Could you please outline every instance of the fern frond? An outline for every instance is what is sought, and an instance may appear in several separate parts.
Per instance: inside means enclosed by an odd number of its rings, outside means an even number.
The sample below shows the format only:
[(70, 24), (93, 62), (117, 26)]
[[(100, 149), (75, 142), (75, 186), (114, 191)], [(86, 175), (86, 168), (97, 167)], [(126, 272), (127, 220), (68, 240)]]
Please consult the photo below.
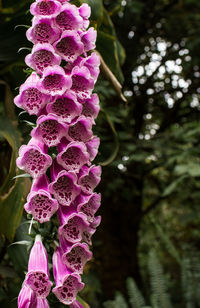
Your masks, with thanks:
[(150, 252), (148, 263), (149, 271), (151, 277), (150, 281), (152, 290), (152, 306), (158, 308), (156, 307), (163, 308), (171, 308), (172, 306), (170, 302), (169, 296), (167, 292), (166, 284), (164, 276), (162, 267), (158, 259), (154, 250), (152, 249)]
[(143, 308), (145, 305), (145, 301), (135, 282), (133, 278), (129, 277), (126, 282), (127, 284), (127, 289), (129, 297), (129, 303), (130, 303), (132, 308)]

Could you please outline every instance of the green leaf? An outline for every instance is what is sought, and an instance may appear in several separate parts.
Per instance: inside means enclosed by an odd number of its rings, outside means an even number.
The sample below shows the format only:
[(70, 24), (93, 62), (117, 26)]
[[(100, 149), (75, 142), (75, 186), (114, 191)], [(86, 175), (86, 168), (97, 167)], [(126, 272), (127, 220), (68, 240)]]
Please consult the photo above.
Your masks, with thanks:
[(13, 178), (16, 173), (16, 157), (20, 143), (20, 136), (15, 127), (11, 123), (8, 119), (0, 118), (0, 134), (9, 144), (12, 150), (11, 158), (10, 161), (10, 165), (8, 173), (4, 181), (0, 191), (1, 195), (0, 196), (0, 213), (1, 211), (0, 220), (0, 233), (5, 235), (11, 242), (14, 237), (16, 229), (20, 222), (23, 210), (23, 205), (24, 201), (23, 194), (24, 196), (25, 183), (23, 178), (17, 178), (14, 182)]
[(104, 13), (102, 23), (99, 29), (98, 28), (97, 43), (96, 41), (97, 50), (99, 51), (108, 67), (109, 67), (120, 83), (123, 83), (124, 78), (121, 70), (120, 65), (124, 62), (125, 58), (125, 51), (124, 49), (117, 39), (115, 29), (111, 19), (107, 11), (104, 8)]
[(184, 175), (180, 177), (174, 181), (169, 185), (165, 188), (163, 193), (162, 196), (165, 197), (169, 195), (176, 190), (177, 186), (187, 177)]

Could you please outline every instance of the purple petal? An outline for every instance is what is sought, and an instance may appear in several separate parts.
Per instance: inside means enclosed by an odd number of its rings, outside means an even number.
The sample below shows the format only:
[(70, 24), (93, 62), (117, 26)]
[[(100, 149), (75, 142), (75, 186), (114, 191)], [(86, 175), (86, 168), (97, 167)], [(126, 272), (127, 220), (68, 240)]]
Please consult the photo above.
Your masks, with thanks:
[(57, 160), (59, 164), (63, 166), (66, 170), (70, 171), (72, 170), (76, 172), (78, 172), (81, 167), (89, 161), (89, 155), (87, 151), (87, 149), (84, 143), (82, 142), (70, 142), (57, 156)]
[(50, 308), (49, 304), (48, 303), (47, 299), (39, 298), (37, 298), (36, 301), (36, 306), (33, 308)]
[(48, 43), (52, 44), (53, 43), (58, 39), (60, 35), (60, 31), (58, 28), (54, 27), (51, 17), (49, 19), (48, 17), (44, 18), (39, 17), (35, 16), (33, 19), (32, 27), (28, 29), (26, 33), (27, 39), (33, 43), (33, 44), (40, 43)]
[(95, 158), (98, 152), (99, 145), (100, 143), (100, 139), (96, 136), (93, 137), (93, 138), (86, 143), (87, 150), (90, 155), (90, 159), (92, 162)]
[(56, 179), (56, 180), (49, 185), (49, 191), (53, 194), (55, 199), (61, 204), (64, 206), (69, 206), (71, 202), (75, 199), (80, 192), (80, 187), (76, 184), (77, 180), (77, 178), (75, 174), (64, 170), (60, 172), (59, 173)]
[(81, 106), (83, 106), (82, 113), (85, 117), (90, 117), (95, 120), (98, 115), (100, 109), (98, 95), (96, 94), (92, 94), (92, 96), (90, 98), (86, 99), (85, 103)]
[(24, 206), (25, 210), (30, 214), (32, 214), (33, 218), (41, 223), (42, 223), (46, 222), (51, 220), (50, 219), (53, 215), (58, 209), (58, 202), (54, 199), (51, 196), (47, 191), (43, 190), (39, 190), (36, 192), (32, 192), (28, 195), (27, 199), (27, 203)]
[(53, 17), (57, 15), (61, 9), (61, 5), (58, 1), (54, 0), (55, 1), (48, 0), (50, 1), (42, 0), (37, 0), (37, 1), (31, 4), (30, 9), (31, 14), (34, 15), (49, 16)]
[(84, 49), (84, 46), (82, 42), (81, 41), (80, 37), (76, 31), (74, 30), (70, 31), (64, 31), (61, 36), (60, 40), (54, 43), (54, 47), (57, 53), (66, 61), (73, 62), (79, 55), (83, 53)]
[(46, 154), (43, 153), (39, 146), (35, 145), (22, 145), (19, 150), (19, 156), (16, 161), (17, 166), (21, 169), (24, 170), (28, 173), (34, 178), (35, 178), (39, 177), (45, 173), (47, 169), (51, 166), (52, 162), (52, 160), (50, 156)]
[(48, 113), (50, 113), (54, 114), (62, 121), (69, 123), (74, 119), (80, 115), (82, 110), (82, 105), (77, 102), (76, 96), (72, 91), (68, 91), (61, 96), (56, 96), (54, 101), (53, 102), (48, 104), (46, 108)]
[(79, 300), (75, 300), (70, 306), (70, 308), (84, 308), (84, 306), (79, 302), (77, 301)]
[(32, 130), (31, 132), (31, 136), (40, 140), (41, 140), (49, 147), (55, 146), (59, 144), (63, 136), (66, 135), (66, 131), (67, 127), (64, 123), (60, 123), (57, 117), (58, 116), (52, 115), (54, 114), (50, 114), (48, 115), (43, 115), (38, 118), (37, 123), (37, 127)]
[(68, 139), (71, 141), (88, 142), (92, 135), (92, 121), (90, 118), (86, 118), (83, 116), (81, 116), (73, 123), (69, 125), (67, 140)]
[(83, 42), (84, 46), (85, 53), (86, 52), (90, 50), (95, 49), (96, 45), (95, 43), (96, 41), (97, 31), (92, 27), (91, 27), (86, 31), (81, 33), (81, 41)]
[(89, 226), (88, 221), (87, 223), (86, 217), (85, 215), (81, 213), (77, 214), (78, 213), (72, 213), (72, 214), (68, 216), (65, 222), (62, 226), (60, 226), (58, 231), (59, 233), (59, 235), (63, 236), (68, 242), (75, 243), (79, 242), (82, 240), (82, 236), (83, 232), (87, 230)]
[(52, 284), (49, 280), (49, 276), (48, 259), (46, 250), (42, 243), (40, 234), (35, 237), (35, 242), (31, 250), (29, 258), (28, 267), (28, 273), (27, 273), (25, 282), (27, 286), (28, 286), (36, 293), (37, 297), (42, 298), (43, 298), (47, 297), (50, 291)]
[(66, 249), (66, 247), (62, 246), (63, 253), (62, 258), (63, 263), (73, 272), (75, 272), (81, 274), (83, 271), (83, 269), (87, 261), (91, 259), (92, 255), (92, 254), (89, 250), (89, 248), (87, 244), (83, 243), (74, 243), (70, 248)]
[(79, 11), (77, 7), (74, 5), (66, 3), (66, 4), (63, 5), (62, 8), (61, 12), (56, 16), (55, 21), (56, 23), (60, 29), (65, 30), (77, 30), (82, 27), (83, 22), (83, 18), (79, 15)]
[(39, 44), (34, 45), (31, 54), (27, 55), (25, 59), (25, 63), (29, 66), (34, 69), (40, 74), (42, 74), (45, 68), (48, 66), (60, 65), (61, 61), (61, 57), (55, 53), (55, 51), (52, 45), (47, 43), (42, 43), (44, 44), (37, 43)]
[(84, 100), (90, 97), (94, 86), (94, 81), (90, 74), (90, 71), (84, 66), (81, 67), (75, 66), (72, 71), (72, 77), (71, 75), (72, 80), (72, 84), (71, 91), (72, 89), (81, 100)]
[(90, 223), (94, 221), (94, 216), (100, 206), (101, 200), (101, 195), (96, 193), (91, 194), (93, 195), (85, 196), (85, 195), (83, 196), (82, 194), (77, 197), (76, 202), (78, 203), (77, 210), (79, 212), (81, 212), (85, 214), (87, 218), (88, 222), (90, 222)]
[(80, 171), (79, 175), (78, 184), (81, 186), (83, 193), (87, 194), (91, 194), (96, 186), (99, 184), (101, 175), (101, 167), (99, 166), (94, 166), (94, 165), (89, 168), (87, 166), (83, 166)]
[(71, 77), (67, 76), (65, 73), (63, 68), (57, 65), (54, 66), (46, 68), (43, 73), (43, 76), (41, 80), (41, 91), (46, 94), (49, 94), (53, 96), (58, 95), (63, 95), (66, 90), (70, 88), (72, 84)]
[(40, 90), (40, 80), (39, 75), (38, 77), (36, 73), (32, 73), (27, 79), (24, 84), (20, 86), (20, 94), (15, 97), (14, 102), (19, 108), (23, 108), (24, 109), (31, 115), (37, 115), (44, 106), (48, 103), (49, 99), (49, 95), (43, 94)]
[(27, 286), (24, 284), (21, 289), (18, 298), (18, 308), (30, 308), (34, 307), (34, 306), (36, 302), (36, 297), (32, 289)]

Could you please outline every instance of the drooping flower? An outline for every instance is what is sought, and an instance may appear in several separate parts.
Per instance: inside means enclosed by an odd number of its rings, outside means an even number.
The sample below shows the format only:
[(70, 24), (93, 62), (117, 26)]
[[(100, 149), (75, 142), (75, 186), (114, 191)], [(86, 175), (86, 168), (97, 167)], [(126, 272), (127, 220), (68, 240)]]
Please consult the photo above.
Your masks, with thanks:
[(40, 80), (39, 76), (35, 73), (32, 73), (27, 79), (24, 84), (20, 86), (20, 93), (15, 97), (14, 102), (19, 108), (23, 108), (24, 109), (31, 115), (38, 115), (38, 114), (42, 109), (49, 101), (50, 100), (50, 96), (45, 94), (40, 91)]
[(73, 273), (67, 269), (66, 265), (62, 262), (62, 253), (60, 248), (56, 248), (58, 249), (54, 252), (53, 259), (53, 267), (54, 279), (56, 284), (56, 288), (55, 286), (52, 291), (61, 302), (66, 305), (69, 305), (76, 300), (76, 293), (83, 289), (84, 285), (81, 281), (80, 277), (77, 273)]
[(66, 145), (61, 143), (58, 149), (59, 149), (59, 153), (57, 156), (57, 162), (61, 165), (68, 171), (73, 171), (78, 172), (83, 165), (88, 163), (89, 161), (89, 154), (87, 151), (86, 145), (82, 142), (71, 142)]
[(78, 56), (84, 52), (84, 45), (81, 41), (81, 39), (78, 33), (74, 30), (68, 31), (67, 30), (63, 32), (60, 39), (54, 43), (54, 47), (57, 53), (66, 61), (72, 62), (75, 61)]
[(56, 96), (53, 101), (54, 102), (49, 103), (46, 108), (47, 112), (50, 113), (55, 114), (58, 118), (60, 120), (64, 122), (70, 123), (81, 114), (82, 110), (82, 105), (78, 102), (75, 94), (71, 91), (67, 91), (61, 96)]
[(100, 181), (101, 172), (101, 168), (102, 167), (93, 165), (93, 166), (90, 167), (84, 166), (80, 169), (78, 183), (81, 187), (83, 193), (88, 194), (94, 193), (93, 192), (94, 188), (98, 185)]
[(31, 191), (28, 196), (27, 198), (27, 202), (24, 206), (25, 210), (30, 214), (32, 214), (33, 218), (41, 223), (43, 223), (49, 221), (53, 214), (57, 211), (58, 207), (58, 203), (57, 200), (53, 199), (50, 193), (49, 192), (48, 187), (49, 181), (46, 175), (44, 175), (39, 178), (35, 179), (32, 184)]
[(68, 242), (61, 236), (60, 237), (60, 244), (62, 252), (62, 262), (73, 272), (80, 274), (82, 274), (83, 270), (84, 267), (87, 261), (91, 259), (93, 253), (89, 251), (89, 246), (85, 243), (78, 243), (72, 244)]
[(31, 136), (40, 140), (46, 144), (49, 147), (55, 146), (59, 144), (61, 139), (66, 135), (66, 125), (63, 123), (59, 122), (57, 116), (52, 114), (47, 114), (49, 115), (42, 115), (38, 118), (37, 123), (37, 127), (32, 130), (31, 132)]
[(26, 35), (28, 40), (35, 44), (40, 43), (48, 43), (52, 44), (53, 43), (59, 38), (61, 31), (56, 27), (54, 25), (51, 17), (45, 17), (35, 16), (33, 19), (32, 26), (27, 30)]
[(50, 167), (52, 163), (52, 159), (47, 153), (46, 149), (44, 145), (33, 138), (32, 138), (27, 145), (22, 145), (19, 150), (19, 156), (16, 161), (17, 166), (21, 169), (26, 171), (28, 173), (34, 178), (37, 178), (44, 174), (45, 174), (46, 170)]
[(85, 142), (89, 141), (92, 136), (92, 120), (83, 116), (80, 116), (76, 121), (72, 122), (69, 126), (67, 134), (67, 139), (70, 141), (74, 141)]
[(43, 70), (43, 75), (41, 81), (41, 91), (46, 94), (48, 94), (52, 96), (58, 95), (62, 95), (64, 94), (66, 90), (70, 89), (72, 82), (70, 76), (67, 76), (63, 68), (57, 65), (54, 66), (45, 68), (44, 72)]
[(30, 287), (35, 293), (38, 298), (42, 298), (43, 299), (47, 297), (49, 293), (52, 286), (52, 282), (49, 280), (49, 276), (48, 259), (46, 250), (42, 243), (41, 237), (40, 235), (36, 235), (35, 242), (31, 250), (29, 258), (28, 267), (28, 272), (26, 275), (25, 282), (26, 286)]
[(56, 173), (53, 174), (53, 178), (52, 183), (49, 184), (49, 192), (53, 194), (55, 199), (61, 204), (64, 206), (68, 206), (74, 201), (78, 194), (80, 194), (81, 188), (77, 184), (77, 178), (76, 174), (72, 172), (68, 172), (64, 170), (61, 170), (56, 177)]
[(37, 1), (31, 4), (30, 9), (31, 14), (36, 16), (49, 16), (54, 17), (58, 14), (61, 9), (62, 6), (61, 6), (60, 2), (59, 2), (55, 0), (37, 0)]
[(81, 28), (83, 23), (83, 18), (80, 16), (78, 8), (74, 5), (66, 3), (62, 6), (61, 12), (56, 16), (55, 21), (58, 27), (63, 30), (77, 30)]
[(36, 71), (37, 73), (42, 74), (45, 68), (49, 66), (60, 65), (61, 61), (61, 57), (55, 53), (55, 51), (52, 45), (48, 43), (43, 43), (41, 44), (39, 43), (35, 45), (34, 46), (31, 53), (32, 54), (28, 54), (25, 59), (25, 63)]

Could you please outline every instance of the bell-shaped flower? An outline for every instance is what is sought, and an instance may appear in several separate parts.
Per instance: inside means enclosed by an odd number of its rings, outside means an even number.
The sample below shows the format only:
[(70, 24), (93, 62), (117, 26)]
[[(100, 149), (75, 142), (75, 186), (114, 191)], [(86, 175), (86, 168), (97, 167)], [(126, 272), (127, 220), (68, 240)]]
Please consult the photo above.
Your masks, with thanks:
[(79, 100), (84, 100), (90, 97), (92, 93), (92, 91), (94, 87), (94, 79), (91, 77), (90, 72), (87, 67), (83, 66), (81, 67), (75, 66), (72, 70), (72, 76), (71, 74), (72, 83), (71, 90), (73, 90), (76, 94)]
[(78, 203), (77, 210), (79, 213), (81, 212), (85, 214), (89, 223), (93, 223), (95, 220), (94, 216), (100, 206), (101, 202), (101, 195), (96, 193), (94, 193), (90, 195), (85, 195), (81, 194), (77, 197), (76, 201), (77, 205)]
[(95, 49), (96, 45), (96, 43), (97, 31), (92, 27), (90, 27), (87, 31), (83, 32), (80, 32), (81, 40), (84, 45), (84, 50), (85, 52)]
[(27, 286), (25, 285), (27, 284), (23, 284), (23, 285), (20, 291), (18, 298), (18, 308), (30, 308), (35, 307), (36, 303), (36, 296), (32, 289)]
[(90, 98), (86, 99), (83, 105), (82, 106), (82, 114), (86, 117), (91, 117), (92, 119), (96, 119), (98, 115), (100, 108), (99, 103), (99, 99), (97, 94), (92, 94)]
[(68, 211), (64, 208), (60, 207), (58, 211), (58, 217), (61, 225), (58, 230), (59, 235), (63, 237), (67, 241), (71, 243), (75, 243), (79, 242), (84, 239), (83, 238), (83, 233), (84, 231), (88, 231), (89, 225), (87, 221), (87, 217), (82, 213), (73, 213), (69, 215)]
[(61, 6), (60, 2), (59, 2), (55, 0), (37, 0), (31, 4), (30, 8), (30, 12), (32, 15), (43, 16), (49, 16), (52, 18), (56, 16), (60, 11), (62, 6)]
[(58, 174), (55, 179), (49, 186), (49, 190), (54, 196), (54, 197), (58, 202), (64, 206), (69, 206), (75, 199), (79, 194), (81, 190), (79, 186), (75, 183), (77, 183), (77, 178), (76, 174), (72, 172), (68, 172), (64, 170), (63, 170), (58, 173)]
[(47, 112), (50, 113), (55, 114), (58, 118), (60, 120), (64, 122), (70, 123), (77, 117), (81, 114), (82, 110), (82, 106), (77, 100), (75, 93), (71, 91), (67, 91), (61, 96), (56, 96), (53, 102), (49, 103), (46, 107)]
[(99, 145), (100, 143), (100, 139), (96, 136), (93, 137), (93, 138), (89, 140), (86, 144), (87, 150), (90, 156), (90, 161), (93, 161), (95, 158), (98, 152)]
[(40, 17), (36, 16), (33, 18), (32, 27), (29, 28), (26, 33), (27, 39), (30, 41), (34, 44), (39, 43), (48, 43), (53, 44), (59, 38), (61, 30), (54, 26), (54, 25), (51, 17)]
[(25, 210), (30, 214), (32, 214), (33, 218), (41, 223), (43, 223), (49, 221), (50, 219), (57, 210), (58, 208), (58, 201), (52, 198), (50, 192), (49, 194), (48, 187), (49, 181), (46, 175), (44, 175), (39, 178), (35, 179), (32, 184), (31, 191), (28, 196), (27, 198), (27, 202), (24, 206)]
[(60, 141), (66, 134), (66, 129), (67, 129), (66, 125), (58, 120), (57, 116), (56, 116), (52, 114), (47, 114), (49, 115), (42, 115), (38, 118), (37, 123), (37, 127), (32, 130), (31, 132), (31, 136), (38, 139), (45, 143), (48, 147), (57, 146)]
[(83, 66), (87, 67), (90, 72), (91, 77), (96, 81), (97, 78), (99, 74), (100, 70), (99, 68), (100, 64), (100, 59), (99, 55), (95, 52), (94, 51), (91, 55), (86, 58), (82, 58), (82, 60), (80, 62), (79, 66)]
[(60, 248), (57, 248), (53, 255), (53, 270), (54, 278), (56, 285), (56, 286), (52, 291), (56, 296), (59, 300), (61, 302), (66, 305), (69, 305), (76, 300), (76, 296), (78, 292), (82, 290), (85, 284), (81, 282), (81, 279), (79, 275), (68, 270), (65, 264), (63, 264), (62, 259), (62, 253)]
[(67, 135), (67, 139), (70, 141), (74, 141), (85, 142), (89, 141), (92, 136), (92, 120), (83, 116), (80, 116), (77, 120), (73, 122), (69, 125)]
[(49, 280), (49, 276), (48, 259), (46, 250), (42, 243), (40, 235), (36, 235), (35, 242), (31, 250), (29, 258), (28, 267), (28, 272), (26, 275), (25, 284), (33, 290), (38, 298), (46, 298), (48, 295), (52, 286), (52, 282)]
[(73, 62), (79, 55), (83, 53), (84, 49), (84, 46), (82, 42), (81, 41), (79, 34), (74, 30), (67, 30), (63, 32), (60, 39), (54, 43), (54, 47), (57, 53), (66, 61)]
[(80, 170), (78, 178), (78, 183), (81, 187), (83, 193), (86, 194), (92, 194), (95, 187), (99, 184), (101, 177), (101, 168), (102, 167), (93, 165), (92, 167), (83, 166)]
[(58, 147), (58, 151), (59, 153), (57, 156), (57, 162), (61, 165), (68, 171), (71, 171), (78, 172), (83, 165), (88, 163), (89, 161), (89, 154), (87, 151), (86, 145), (82, 142), (77, 142), (75, 141), (65, 145), (62, 141)]
[(81, 28), (86, 29), (87, 29), (89, 25), (89, 20), (88, 20), (91, 14), (91, 9), (89, 5), (85, 3), (83, 3), (79, 8), (79, 13), (80, 15), (83, 19), (83, 27)]
[(41, 81), (41, 91), (46, 94), (49, 94), (53, 96), (58, 95), (63, 95), (65, 91), (69, 89), (71, 87), (72, 83), (71, 77), (66, 75), (64, 69), (61, 67), (57, 65), (54, 66), (45, 68), (44, 72), (43, 70), (43, 75)]
[(67, 3), (63, 5), (60, 13), (56, 16), (55, 21), (57, 26), (62, 30), (77, 30), (81, 28), (82, 28), (83, 22), (83, 18), (80, 16), (78, 8), (74, 5)]
[(45, 94), (40, 91), (40, 80), (39, 76), (35, 73), (32, 73), (27, 79), (24, 84), (21, 85), (19, 91), (19, 95), (18, 95), (14, 98), (14, 102), (19, 108), (23, 108), (24, 109), (31, 115), (38, 115), (38, 114), (45, 105), (49, 102), (50, 96)]
[(75, 272), (79, 274), (82, 274), (84, 266), (85, 266), (86, 262), (92, 258), (92, 252), (90, 252), (88, 245), (85, 243), (77, 243), (70, 245), (69, 244), (64, 238), (60, 237), (60, 244), (62, 251), (62, 260), (65, 265), (73, 272)]
[(34, 69), (37, 73), (42, 74), (45, 68), (49, 66), (60, 65), (61, 61), (61, 57), (55, 53), (55, 51), (52, 45), (48, 43), (39, 44), (41, 43), (39, 43), (35, 45), (34, 46), (30, 55), (29, 53), (25, 58), (25, 63), (30, 67)]
[(50, 167), (52, 163), (52, 159), (51, 158), (47, 153), (47, 149), (44, 144), (34, 138), (32, 138), (27, 145), (22, 145), (19, 150), (19, 156), (16, 161), (17, 166), (21, 169), (24, 170), (32, 176), (33, 178), (37, 178), (44, 174), (49, 167)]

